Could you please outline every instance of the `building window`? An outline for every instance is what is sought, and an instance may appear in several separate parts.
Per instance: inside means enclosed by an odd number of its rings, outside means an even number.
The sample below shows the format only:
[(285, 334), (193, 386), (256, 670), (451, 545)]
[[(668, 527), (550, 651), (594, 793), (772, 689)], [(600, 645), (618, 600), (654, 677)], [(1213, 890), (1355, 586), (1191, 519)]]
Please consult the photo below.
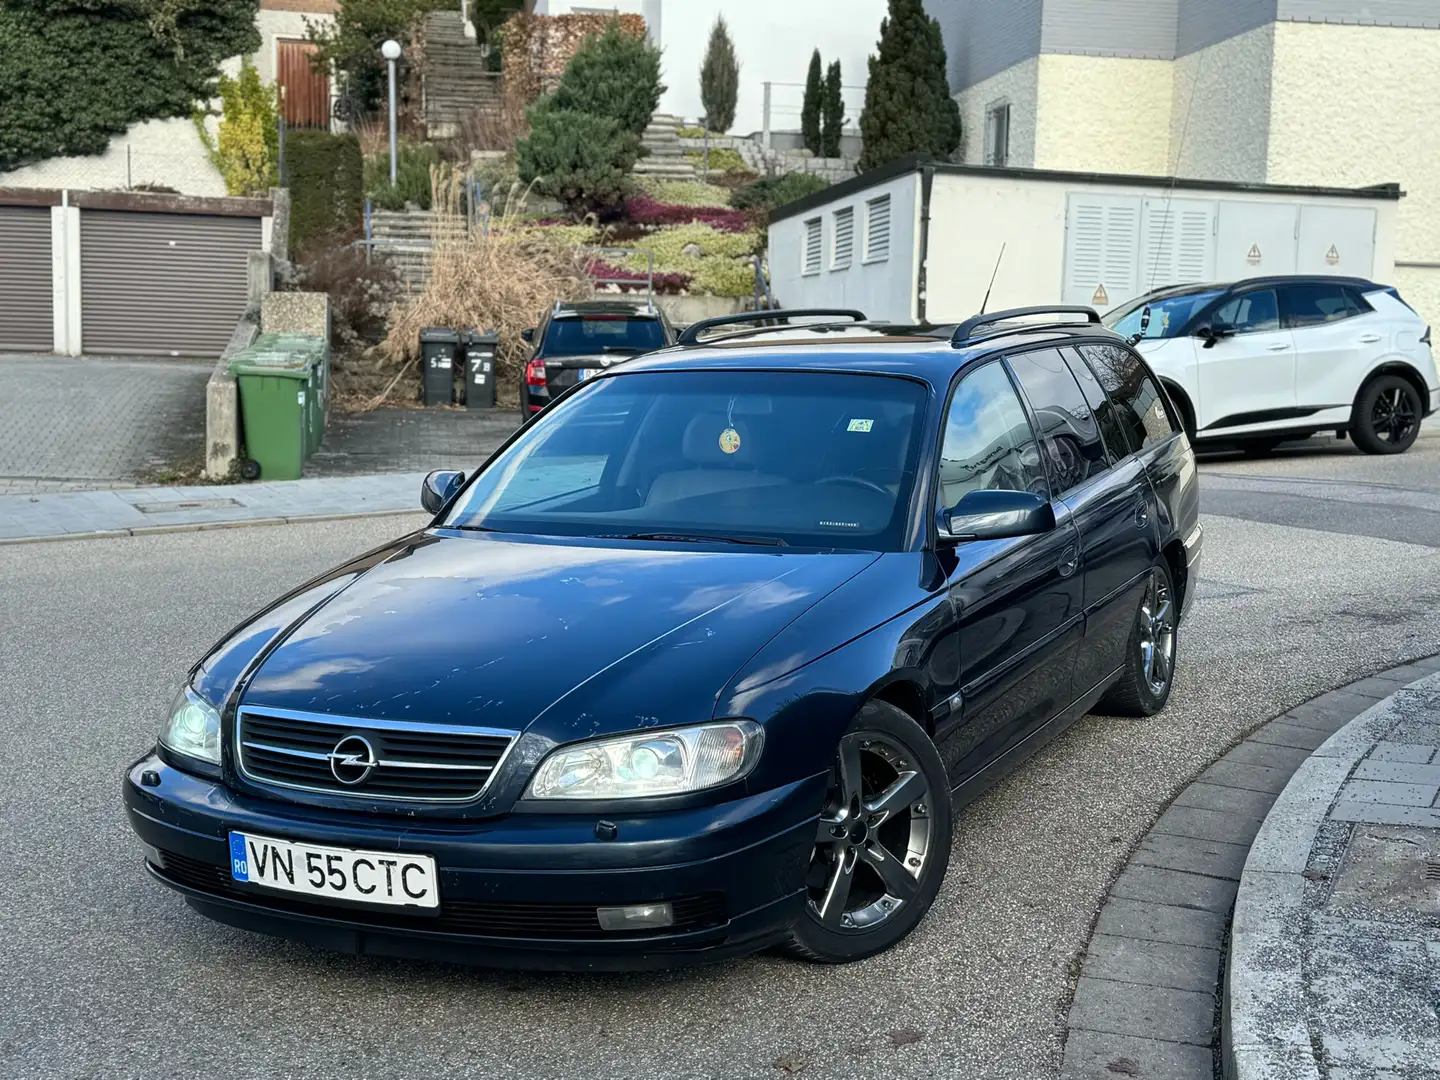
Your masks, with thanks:
[(853, 256), (854, 228), (854, 210), (852, 206), (835, 211), (833, 225), (833, 244), (831, 270), (842, 270), (848, 268), (851, 264)]
[(868, 263), (888, 260), (890, 248), (891, 198), (889, 194), (867, 201), (866, 206), (867, 219), (866, 226), (864, 262)]
[(1004, 101), (992, 105), (986, 110), (985, 133), (985, 165), (1003, 167), (1008, 165), (1009, 136), (1010, 132), (1010, 105)]
[(807, 220), (804, 224), (805, 235), (804, 239), (803, 264), (803, 275), (816, 275), (822, 270), (822, 219), (817, 217)]

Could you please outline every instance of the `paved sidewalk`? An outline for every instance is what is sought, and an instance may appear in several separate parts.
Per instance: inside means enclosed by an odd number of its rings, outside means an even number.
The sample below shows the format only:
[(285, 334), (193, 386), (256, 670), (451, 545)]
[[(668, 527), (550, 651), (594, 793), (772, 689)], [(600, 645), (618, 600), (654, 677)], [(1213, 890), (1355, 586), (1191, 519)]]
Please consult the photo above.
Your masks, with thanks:
[(380, 408), (367, 413), (344, 413), (332, 409), (324, 442), (305, 467), (306, 476), (350, 476), (394, 472), (426, 472), (439, 469), (463, 469), (468, 473), (486, 460), (516, 429), (519, 418), (517, 409), (478, 410), (423, 408)]
[(83, 358), (5, 354), (0, 355), (0, 495), (134, 485), (147, 474), (203, 456), (205, 420), (205, 387), (212, 365), (170, 360)]
[(1363, 713), (1326, 742), (1296, 771), (1261, 827), (1245, 865), (1235, 906), (1228, 978), (1225, 1067), (1233, 1080), (1437, 1080), (1440, 1076), (1440, 676), (1431, 676), (1403, 689)]
[(298, 520), (420, 511), (420, 489), (425, 473), (412, 473), (344, 478), (318, 478), (257, 484), (144, 488), (103, 491), (0, 495), (0, 544), (47, 539), (70, 539), (115, 536), (250, 524), (280, 524)]
[[(1161, 1080), (1212, 1080), (1224, 1062), (1226, 935), (1233, 932), (1227, 982), (1232, 1015), (1272, 992), (1275, 970), (1299, 959), (1298, 947), (1267, 942), (1250, 949), (1255, 866), (1276, 851), (1293, 866), (1296, 895), (1328, 882), (1345, 850), (1334, 830), (1380, 828), (1422, 814), (1440, 828), (1440, 810), (1429, 806), (1439, 789), (1440, 657), (1428, 657), (1378, 673), (1303, 703), (1262, 726), (1218, 760), (1178, 795), (1139, 844), (1108, 892), (1079, 968), (1069, 1019), (1060, 1080), (1110, 1080), (1119, 1075)], [(1403, 1071), (1405, 1077), (1440, 1080), (1440, 1044), (1430, 1046), (1428, 1032), (1440, 1025), (1432, 1010), (1427, 1028), (1416, 1027), (1424, 1006), (1425, 937), (1391, 912), (1390, 921), (1365, 924), (1371, 945), (1381, 924), (1394, 940), (1395, 971), (1378, 970), (1357, 983), (1354, 970), (1325, 975), (1324, 991), (1343, 995), (1354, 985), (1398, 1026), (1425, 1033), (1417, 1048), (1433, 1052), (1434, 1073)], [(1277, 1071), (1226, 1073), (1230, 1080), (1289, 1080), (1290, 1076), (1332, 1080), (1399, 1080), (1402, 1072), (1314, 1070), (1302, 1005), (1275, 1021), (1285, 1036), (1300, 1040), (1295, 1061), (1283, 1056)], [(1334, 777), (1334, 747), (1355, 745), (1357, 725), (1404, 714), (1405, 722), (1380, 721), (1382, 728), (1341, 771), (1327, 796), (1293, 798), (1317, 817), (1308, 834), (1297, 833), (1282, 808), (1303, 778), (1319, 768)], [(1348, 783), (1318, 855), (1331, 861), (1323, 867), (1307, 864), (1311, 841), (1340, 783), (1382, 733), (1387, 739)], [(1440, 886), (1432, 885), (1429, 939), (1432, 997), (1440, 998)], [(1239, 1039), (1241, 1061), (1253, 1066), (1261, 1036), (1249, 1034), (1244, 1021)], [(1423, 846), (1411, 848), (1398, 841), (1382, 851), (1406, 851), (1413, 872)], [(1421, 678), (1435, 688), (1422, 695), (1405, 688)], [(1416, 709), (1437, 707), (1422, 721)], [(1296, 982), (1292, 988), (1300, 999), (1307, 989)], [(1364, 1015), (1363, 1025), (1384, 1028)], [(1354, 964), (1367, 954), (1346, 954)]]

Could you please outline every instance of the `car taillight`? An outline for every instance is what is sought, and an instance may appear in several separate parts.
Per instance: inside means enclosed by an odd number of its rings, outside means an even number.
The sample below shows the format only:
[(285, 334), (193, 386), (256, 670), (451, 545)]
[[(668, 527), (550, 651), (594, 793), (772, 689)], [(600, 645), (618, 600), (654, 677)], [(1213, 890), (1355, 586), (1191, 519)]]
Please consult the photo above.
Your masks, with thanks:
[(528, 387), (546, 387), (546, 376), (545, 365), (542, 359), (536, 358), (528, 362), (525, 371), (525, 381)]

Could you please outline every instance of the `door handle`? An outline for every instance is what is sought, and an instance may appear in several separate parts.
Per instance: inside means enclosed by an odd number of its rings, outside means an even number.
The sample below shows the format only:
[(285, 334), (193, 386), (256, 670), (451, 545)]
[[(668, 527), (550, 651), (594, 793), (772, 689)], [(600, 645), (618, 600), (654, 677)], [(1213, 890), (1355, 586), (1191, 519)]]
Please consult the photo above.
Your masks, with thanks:
[(1073, 575), (1078, 567), (1079, 552), (1075, 545), (1070, 545), (1065, 548), (1061, 555), (1058, 568), (1061, 578), (1067, 578)]
[(1292, 347), (1286, 343), (1278, 343), (1268, 346), (1268, 350), (1276, 352), (1289, 350)]
[(1360, 337), (1359, 342), (1368, 344), (1378, 342), (1382, 339), (1380, 335), (1372, 334), (1367, 334)]

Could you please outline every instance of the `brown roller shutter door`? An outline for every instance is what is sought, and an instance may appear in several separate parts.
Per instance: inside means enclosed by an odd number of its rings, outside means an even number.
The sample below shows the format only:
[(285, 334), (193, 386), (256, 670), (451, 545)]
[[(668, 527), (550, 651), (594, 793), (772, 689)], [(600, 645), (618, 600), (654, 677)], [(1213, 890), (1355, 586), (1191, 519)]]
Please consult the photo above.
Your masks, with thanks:
[(54, 343), (51, 214), (49, 207), (0, 206), (0, 351), (51, 351)]
[(262, 249), (261, 221), (252, 217), (97, 210), (81, 210), (82, 334), (85, 353), (217, 358), (228, 343), (236, 323), (247, 307), (247, 253)]

